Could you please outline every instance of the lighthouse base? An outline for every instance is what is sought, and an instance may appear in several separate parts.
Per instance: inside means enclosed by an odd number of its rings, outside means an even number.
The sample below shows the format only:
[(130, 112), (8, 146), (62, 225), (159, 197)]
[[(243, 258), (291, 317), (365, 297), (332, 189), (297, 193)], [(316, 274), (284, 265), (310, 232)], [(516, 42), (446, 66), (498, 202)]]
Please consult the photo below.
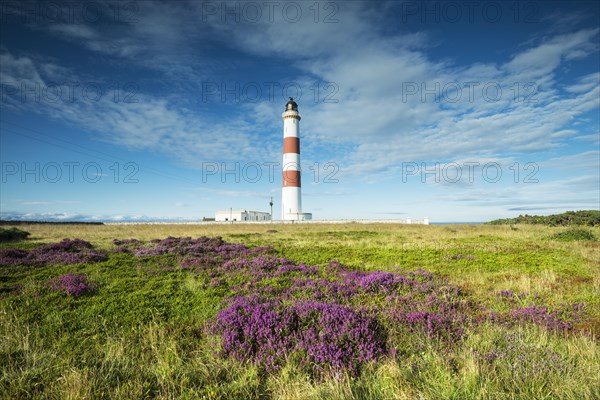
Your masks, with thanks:
[(307, 221), (312, 220), (312, 213), (284, 213), (285, 214), (281, 218), (285, 221)]

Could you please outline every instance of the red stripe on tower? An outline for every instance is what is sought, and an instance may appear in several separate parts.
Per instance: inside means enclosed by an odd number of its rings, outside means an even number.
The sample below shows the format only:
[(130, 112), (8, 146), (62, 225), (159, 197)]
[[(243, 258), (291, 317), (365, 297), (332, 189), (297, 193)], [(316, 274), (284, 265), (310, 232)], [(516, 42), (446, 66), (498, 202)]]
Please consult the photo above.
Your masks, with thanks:
[(300, 154), (300, 139), (297, 137), (284, 137), (284, 151), (283, 149), (284, 154), (287, 153), (293, 153)]
[(300, 188), (301, 186), (301, 178), (300, 171), (290, 170), (286, 170), (288, 171), (283, 171), (283, 182), (282, 187), (296, 187)]

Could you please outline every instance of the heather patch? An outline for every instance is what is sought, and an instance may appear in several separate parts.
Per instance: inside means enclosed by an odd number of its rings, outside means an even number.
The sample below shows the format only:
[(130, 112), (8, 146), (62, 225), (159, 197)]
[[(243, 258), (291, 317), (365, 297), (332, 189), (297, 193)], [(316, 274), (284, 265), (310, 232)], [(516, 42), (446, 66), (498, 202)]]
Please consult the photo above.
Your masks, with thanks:
[(68, 274), (51, 279), (46, 285), (53, 291), (63, 293), (73, 297), (77, 297), (95, 290), (95, 286), (90, 282), (85, 274)]
[(142, 246), (143, 246), (143, 242), (134, 238), (129, 239), (114, 239), (111, 243), (115, 246), (112, 250), (113, 253), (132, 253)]
[(569, 305), (562, 304), (553, 310), (546, 306), (533, 305), (526, 307), (512, 309), (509, 314), (509, 320), (513, 323), (521, 321), (531, 322), (544, 327), (549, 330), (560, 331), (571, 331), (578, 324), (582, 323), (587, 320), (588, 315), (585, 311), (585, 304), (580, 303)]
[(106, 255), (94, 249), (92, 244), (86, 241), (79, 239), (64, 239), (60, 242), (47, 244), (35, 248), (29, 251), (11, 248), (0, 249), (0, 266), (27, 265), (39, 266), (59, 264), (80, 264), (106, 261), (108, 259)]
[(356, 376), (362, 364), (376, 360), (386, 353), (385, 334), (377, 319), (364, 310), (357, 310), (349, 306), (333, 303), (302, 301), (290, 304), (276, 299), (265, 299), (258, 296), (246, 296), (234, 300), (232, 305), (219, 313), (212, 327), (212, 331), (220, 333), (222, 340), (222, 353), (242, 361), (248, 360), (266, 367), (267, 372), (277, 370), (290, 358), (295, 359), (302, 368), (308, 369), (311, 373), (320, 375), (324, 372), (340, 373), (345, 369)]
[(241, 244), (231, 244), (227, 243), (220, 237), (209, 238), (207, 237), (200, 237), (196, 239), (189, 237), (168, 237), (164, 239), (155, 239), (150, 241), (151, 246), (140, 246), (133, 254), (138, 257), (151, 256), (169, 254), (184, 257), (195, 257), (207, 254), (216, 257), (223, 262), (233, 258), (253, 254), (258, 254), (264, 252), (266, 248), (251, 249)]
[[(397, 337), (409, 335), (435, 338), (450, 347), (460, 341), (476, 310), (459, 289), (448, 284), (446, 280), (422, 270), (398, 272), (373, 272), (351, 271), (335, 261), (329, 264), (324, 273), (316, 267), (290, 264), (290, 260), (261, 256), (253, 259), (230, 261), (224, 271), (232, 271), (231, 266), (235, 263), (237, 273), (254, 270), (253, 279), (231, 288), (234, 294), (227, 307), (218, 314), (211, 331), (222, 336), (223, 354), (265, 366), (269, 371), (278, 369), (287, 359), (294, 359), (313, 375), (322, 376), (345, 372), (356, 376), (364, 364), (396, 353), (400, 344)], [(286, 279), (280, 278), (290, 273), (296, 274)]]

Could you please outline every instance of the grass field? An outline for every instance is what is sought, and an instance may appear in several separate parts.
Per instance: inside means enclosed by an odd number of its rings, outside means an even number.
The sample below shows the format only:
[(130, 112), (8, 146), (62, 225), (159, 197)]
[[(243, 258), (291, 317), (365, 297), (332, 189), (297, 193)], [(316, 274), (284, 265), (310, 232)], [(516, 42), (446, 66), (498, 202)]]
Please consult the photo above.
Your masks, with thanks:
[[(435, 226), (380, 224), (273, 224), (195, 225), (27, 225), (18, 227), (32, 233), (28, 241), (0, 246), (27, 249), (66, 238), (82, 238), (108, 254), (108, 261), (84, 264), (0, 265), (0, 398), (111, 399), (170, 398), (243, 399), (247, 398), (308, 399), (492, 399), (539, 398), (600, 399), (600, 346), (600, 241), (558, 241), (553, 236), (566, 229), (526, 225), (506, 226), (466, 225)], [(352, 271), (427, 271), (461, 289), (461, 304), (476, 304), (470, 308), (507, 316), (510, 310), (537, 302), (550, 310), (575, 303), (585, 303), (586, 317), (565, 332), (549, 329), (538, 323), (499, 323), (490, 318), (466, 326), (459, 339), (422, 336), (393, 325), (387, 326), (387, 346), (396, 345), (399, 351), (362, 364), (359, 372), (317, 373), (291, 356), (273, 372), (260, 364), (222, 355), (222, 338), (206, 329), (238, 287), (254, 277), (241, 274), (219, 275), (220, 284), (210, 269), (183, 269), (181, 254), (139, 258), (129, 253), (115, 253), (113, 239), (135, 238), (146, 242), (167, 237), (221, 236), (225, 241), (253, 247), (269, 246), (273, 256), (283, 257), (317, 267), (319, 277), (335, 280), (327, 264), (335, 259)], [(47, 288), (52, 279), (69, 273), (87, 275), (96, 290), (83, 296), (70, 296)], [(361, 292), (361, 296), (347, 301), (354, 306), (385, 307), (386, 297), (376, 291), (372, 296)], [(289, 288), (291, 278), (267, 276), (256, 287)], [(599, 228), (591, 228), (598, 239)]]

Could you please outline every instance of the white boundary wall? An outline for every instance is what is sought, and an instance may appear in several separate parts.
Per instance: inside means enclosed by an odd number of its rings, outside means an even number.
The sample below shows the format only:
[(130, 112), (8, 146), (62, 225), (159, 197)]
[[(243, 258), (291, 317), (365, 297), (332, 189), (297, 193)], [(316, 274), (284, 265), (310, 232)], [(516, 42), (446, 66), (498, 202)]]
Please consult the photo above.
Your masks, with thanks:
[(352, 223), (365, 224), (377, 223), (386, 224), (400, 224), (423, 225), (430, 225), (429, 219), (426, 218), (422, 220), (413, 220), (409, 223), (405, 220), (372, 220), (358, 219), (336, 220), (324, 220), (284, 221), (280, 220), (268, 221), (208, 221), (170, 222), (165, 222), (161, 221), (153, 222), (104, 222), (105, 225), (138, 225), (145, 224), (168, 225), (207, 225), (238, 224), (266, 224), (270, 225), (285, 224), (348, 224)]

